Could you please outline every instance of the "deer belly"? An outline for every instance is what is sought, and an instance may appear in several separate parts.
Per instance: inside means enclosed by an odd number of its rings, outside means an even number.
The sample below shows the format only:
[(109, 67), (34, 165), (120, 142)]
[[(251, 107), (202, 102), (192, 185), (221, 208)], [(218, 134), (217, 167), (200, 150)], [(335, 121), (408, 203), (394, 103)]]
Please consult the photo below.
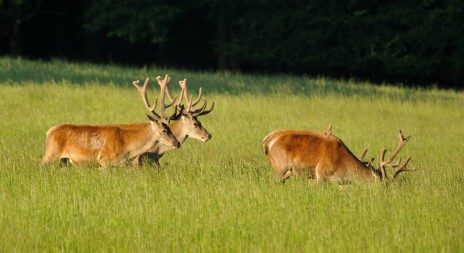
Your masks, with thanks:
[(60, 159), (68, 159), (69, 161), (72, 165), (76, 165), (91, 164), (95, 162), (95, 156), (91, 150), (83, 149), (71, 149), (69, 150), (65, 150), (61, 156), (60, 155)]
[(292, 167), (292, 173), (297, 176), (302, 176), (311, 178), (315, 178), (316, 176), (316, 166), (306, 165), (300, 165), (294, 164)]

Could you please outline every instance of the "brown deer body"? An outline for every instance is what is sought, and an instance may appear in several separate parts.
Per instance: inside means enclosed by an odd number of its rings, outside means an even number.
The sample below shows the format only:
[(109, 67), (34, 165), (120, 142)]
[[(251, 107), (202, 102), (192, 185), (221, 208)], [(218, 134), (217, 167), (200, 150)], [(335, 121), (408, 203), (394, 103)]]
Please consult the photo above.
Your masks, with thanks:
[(133, 83), (140, 91), (146, 107), (149, 109), (153, 116), (147, 115), (150, 123), (142, 123), (111, 125), (82, 125), (66, 124), (55, 126), (48, 130), (45, 150), (45, 154), (42, 160), (43, 165), (51, 164), (57, 160), (61, 160), (63, 166), (69, 161), (72, 165), (79, 165), (92, 163), (96, 163), (103, 167), (120, 164), (127, 160), (134, 159), (152, 148), (158, 143), (162, 143), (173, 148), (180, 148), (180, 143), (172, 133), (167, 125), (170, 119), (175, 119), (181, 116), (177, 111), (171, 116), (166, 116), (164, 110), (173, 104), (169, 105), (164, 105), (164, 89), (160, 91), (161, 105), (161, 117), (155, 111), (157, 100), (152, 108), (149, 103), (146, 94), (146, 88), (150, 79), (147, 78), (143, 87), (138, 86), (139, 81)]
[(169, 131), (167, 127), (160, 132), (158, 129), (151, 124), (140, 123), (117, 126), (98, 125), (94, 126), (65, 124), (56, 126), (47, 131), (46, 152), (41, 164), (47, 165), (59, 159), (64, 163), (68, 161), (74, 165), (79, 165), (96, 163), (103, 167), (114, 165), (118, 165), (128, 160), (134, 159), (145, 152), (150, 149), (158, 143), (162, 143), (173, 148), (179, 148), (180, 144), (175, 137)]
[[(362, 156), (359, 160), (341, 140), (331, 134), (331, 125), (324, 134), (307, 130), (292, 130), (286, 129), (274, 131), (266, 136), (263, 141), (263, 148), (274, 170), (275, 174), (284, 181), (293, 175), (300, 176), (305, 176), (319, 180), (340, 181), (360, 179), (372, 180), (377, 178), (381, 180), (387, 179), (385, 171), (385, 167), (399, 167), (399, 161), (396, 165), (392, 163), (396, 156), (404, 145), (408, 140), (409, 136), (405, 138), (400, 131), (399, 135), (400, 139), (400, 143), (390, 158), (386, 162), (384, 158), (386, 150), (382, 150), (380, 160), (380, 165), (378, 170), (371, 165), (372, 161), (368, 162), (362, 161), (367, 150), (364, 151)], [(409, 157), (394, 174), (394, 179), (401, 171), (414, 171), (405, 167), (410, 159)]]

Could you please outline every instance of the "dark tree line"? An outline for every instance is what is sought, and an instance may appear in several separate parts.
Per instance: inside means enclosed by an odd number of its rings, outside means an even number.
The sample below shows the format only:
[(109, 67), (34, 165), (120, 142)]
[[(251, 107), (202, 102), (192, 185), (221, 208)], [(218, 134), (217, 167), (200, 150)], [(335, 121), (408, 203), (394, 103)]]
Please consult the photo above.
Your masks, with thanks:
[(428, 86), (437, 83), (442, 86), (462, 88), (464, 76), (464, 0), (429, 0), (377, 1), (353, 0), (342, 1), (328, 0), (292, 0), (286, 1), (264, 0), (239, 0), (231, 1), (209, 0), (188, 1), (184, 0), (95, 0), (73, 1), (45, 0), (0, 0), (0, 54), (45, 59), (57, 57), (73, 60), (141, 65), (151, 64), (198, 69), (220, 69), (236, 71), (278, 73), (301, 73), (339, 77), (356, 77), (378, 82), (389, 81)]

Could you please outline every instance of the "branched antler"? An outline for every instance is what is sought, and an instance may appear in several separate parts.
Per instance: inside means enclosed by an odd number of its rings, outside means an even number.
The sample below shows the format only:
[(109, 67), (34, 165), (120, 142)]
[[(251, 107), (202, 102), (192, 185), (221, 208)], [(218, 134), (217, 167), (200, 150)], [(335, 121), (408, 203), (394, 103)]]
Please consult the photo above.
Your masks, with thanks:
[(187, 103), (187, 109), (185, 113), (191, 117), (195, 117), (207, 114), (211, 112), (213, 110), (214, 106), (214, 102), (209, 110), (205, 110), (205, 109), (207, 105), (207, 100), (205, 100), (203, 104), (200, 108), (196, 109), (192, 109), (192, 107), (198, 104), (201, 99), (202, 95), (202, 88), (199, 89), (199, 94), (197, 98), (193, 101), (192, 100), (192, 96), (190, 97), (188, 96), (187, 79), (183, 79), (185, 80), (179, 81), (179, 85), (181, 86), (183, 93), (184, 96)]
[(172, 117), (174, 117), (177, 112), (176, 112), (171, 116), (167, 117), (164, 110), (172, 106), (175, 102), (177, 98), (173, 98), (172, 102), (169, 104), (164, 104), (165, 96), (167, 87), (170, 80), (170, 78), (168, 74), (166, 74), (164, 79), (160, 79), (162, 78), (160, 76), (156, 77), (157, 80), (160, 87), (160, 96), (159, 94), (160, 100), (160, 110), (162, 117), (169, 121)]
[(139, 90), (142, 96), (142, 98), (147, 109), (154, 115), (156, 120), (160, 121), (161, 119), (161, 118), (155, 111), (157, 104), (158, 98), (156, 98), (154, 103), (151, 107), (147, 97), (147, 87), (150, 80), (149, 78), (146, 78), (145, 82), (143, 86), (140, 86), (140, 80), (133, 81), (133, 85)]
[(415, 169), (412, 169), (406, 168), (406, 166), (411, 158), (410, 157), (400, 166), (401, 163), (401, 158), (397, 163), (393, 163), (393, 161), (402, 149), (407, 142), (411, 136), (406, 136), (405, 138), (401, 130), (400, 129), (398, 135), (399, 137), (399, 143), (397, 147), (393, 152), (388, 160), (385, 160), (386, 149), (382, 149), (380, 153), (379, 170), (381, 174), (383, 179), (388, 179), (386, 173), (386, 167), (390, 167), (394, 168), (399, 166), (401, 167), (394, 173), (394, 174), (393, 178), (397, 178), (395, 177), (400, 173), (404, 171), (415, 171)]
[[(161, 89), (159, 94), (160, 104), (160, 112), (161, 116), (155, 112), (156, 107), (158, 102), (158, 98), (155, 99), (153, 106), (151, 106), (148, 100), (147, 95), (147, 88), (150, 80), (148, 77), (145, 81), (144, 85), (140, 87), (140, 81), (138, 80), (134, 81), (133, 84), (140, 92), (145, 105), (148, 110), (153, 114), (155, 119), (160, 122), (169, 123), (169, 120), (174, 118), (178, 116), (182, 112), (175, 111), (173, 115), (169, 116), (166, 116), (165, 109), (168, 108), (174, 104), (177, 98), (173, 98), (173, 102), (169, 104), (164, 104), (165, 96), (165, 92), (170, 79), (168, 75), (166, 75), (163, 81), (158, 75), (157, 79)], [(179, 111), (182, 111), (183, 107), (182, 109)]]
[(408, 168), (406, 167), (411, 158), (412, 157), (408, 157), (406, 160), (394, 174), (393, 177), (394, 180), (398, 175), (399, 173), (407, 171), (405, 172), (412, 172), (417, 170), (414, 168)]
[(133, 81), (133, 85), (139, 90), (141, 94), (145, 105), (149, 111), (154, 111), (157, 105), (157, 99), (159, 98), (156, 98), (153, 106), (150, 106), (150, 104), (147, 97), (147, 87), (150, 80), (149, 78), (146, 78), (144, 85), (142, 86), (138, 85), (140, 84), (140, 80)]

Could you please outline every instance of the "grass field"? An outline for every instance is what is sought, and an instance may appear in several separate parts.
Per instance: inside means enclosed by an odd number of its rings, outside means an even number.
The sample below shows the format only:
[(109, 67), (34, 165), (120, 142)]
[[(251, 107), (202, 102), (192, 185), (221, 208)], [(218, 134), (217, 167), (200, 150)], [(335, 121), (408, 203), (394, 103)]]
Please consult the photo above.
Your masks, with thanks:
[[(283, 75), (270, 76), (186, 71), (153, 67), (137, 68), (75, 64), (61, 61), (41, 62), (0, 58), (0, 103), (1, 107), (0, 142), (0, 252), (464, 252), (464, 176), (462, 172), (464, 161), (464, 94), (460, 92), (403, 88), (386, 85), (374, 86), (368, 83)], [(38, 164), (44, 151), (45, 133), (49, 127), (62, 123), (93, 124), (143, 122), (147, 117), (138, 91), (131, 84), (133, 80), (170, 73), (174, 84), (185, 77), (189, 80), (190, 92), (195, 94), (201, 85), (204, 90), (204, 97), (216, 104), (213, 112), (201, 118), (203, 124), (214, 137), (206, 144), (189, 138), (180, 149), (169, 152), (162, 158), (160, 169), (148, 166), (137, 169), (130, 167), (115, 167), (102, 171), (95, 167), (61, 169), (58, 165), (40, 168)], [(332, 183), (317, 183), (303, 178), (290, 178), (284, 186), (276, 180), (261, 147), (262, 138), (274, 129), (287, 128), (323, 131), (330, 122), (334, 131), (356, 155), (368, 146), (370, 156), (378, 157), (379, 150), (386, 146), (391, 153), (397, 143), (397, 129), (412, 136), (400, 156), (413, 156), (409, 166), (419, 168), (415, 173), (403, 173), (396, 182), (387, 186), (380, 183), (353, 183), (342, 186)], [(158, 90), (153, 84), (151, 91), (153, 97)], [(179, 88), (172, 84), (173, 92), (178, 94)]]

